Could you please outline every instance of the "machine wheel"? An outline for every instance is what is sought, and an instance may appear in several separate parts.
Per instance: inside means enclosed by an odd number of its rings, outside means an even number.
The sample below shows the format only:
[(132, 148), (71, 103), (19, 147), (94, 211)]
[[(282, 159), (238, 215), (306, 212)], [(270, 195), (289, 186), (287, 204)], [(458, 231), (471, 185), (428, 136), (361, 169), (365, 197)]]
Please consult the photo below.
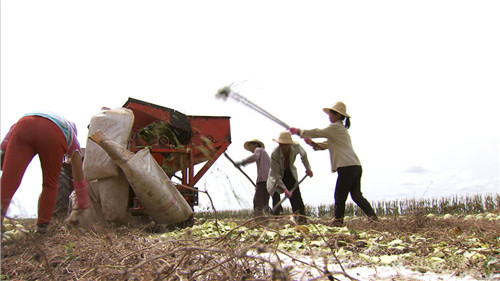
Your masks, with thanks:
[(58, 192), (57, 196), (56, 205), (54, 212), (54, 217), (64, 217), (68, 215), (69, 211), (69, 197), (74, 188), (72, 181), (72, 169), (70, 164), (63, 163), (63, 166), (60, 173), (59, 178)]

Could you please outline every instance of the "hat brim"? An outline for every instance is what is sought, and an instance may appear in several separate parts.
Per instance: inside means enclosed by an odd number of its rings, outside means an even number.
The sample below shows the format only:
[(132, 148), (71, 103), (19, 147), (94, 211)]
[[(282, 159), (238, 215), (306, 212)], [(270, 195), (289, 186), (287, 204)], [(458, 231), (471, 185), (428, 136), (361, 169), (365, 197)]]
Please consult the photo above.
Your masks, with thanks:
[(351, 118), (351, 116), (350, 116), (346, 113), (345, 112), (341, 112), (333, 108), (323, 108), (323, 110), (326, 114), (330, 114), (329, 113), (331, 110), (336, 112), (339, 113), (339, 114), (349, 118)]
[(244, 143), (244, 148), (249, 151), (251, 151), (249, 147), (250, 143), (259, 143), (262, 148), (266, 148), (265, 147), (264, 143), (256, 139), (252, 140), (251, 140)]
[(274, 139), (272, 140), (274, 141), (281, 144), (298, 144), (298, 142), (292, 140), (290, 141), (286, 141)]

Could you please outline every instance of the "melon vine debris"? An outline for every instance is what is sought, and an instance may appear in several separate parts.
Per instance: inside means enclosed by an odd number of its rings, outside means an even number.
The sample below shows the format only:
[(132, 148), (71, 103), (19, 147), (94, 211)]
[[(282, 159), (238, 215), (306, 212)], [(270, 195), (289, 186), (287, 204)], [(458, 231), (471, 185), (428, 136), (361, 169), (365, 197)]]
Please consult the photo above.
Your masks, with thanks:
[(366, 219), (348, 219), (345, 227), (331, 227), (326, 220), (311, 218), (310, 224), (298, 226), (288, 217), (263, 217), (244, 220), (228, 219), (197, 219), (192, 227), (177, 229), (162, 233), (153, 233), (147, 224), (141, 229), (123, 227), (90, 232), (71, 228), (61, 223), (55, 223), (46, 235), (33, 234), (33, 222), (22, 222), (28, 233), (25, 239), (9, 243), (2, 243), (2, 278), (6, 280), (61, 280), (65, 279), (84, 280), (268, 280), (352, 280), (381, 279), (388, 268), (392, 270), (389, 280), (427, 280), (429, 273), (450, 280), (492, 279), (500, 277), (500, 226), (497, 214), (483, 214), (482, 218), (473, 219), (462, 216), (438, 216), (432, 217), (416, 214), (412, 216), (385, 218), (376, 223), (371, 223)]

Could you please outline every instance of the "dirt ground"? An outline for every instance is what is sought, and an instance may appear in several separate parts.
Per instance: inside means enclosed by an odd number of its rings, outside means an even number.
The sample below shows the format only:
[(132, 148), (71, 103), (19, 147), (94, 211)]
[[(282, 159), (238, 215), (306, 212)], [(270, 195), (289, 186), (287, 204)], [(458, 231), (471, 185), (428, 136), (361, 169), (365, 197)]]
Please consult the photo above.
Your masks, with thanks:
[[(428, 272), (436, 273), (459, 280), (490, 279), (500, 278), (500, 221), (468, 219), (462, 217), (434, 218), (416, 214), (409, 217), (386, 218), (374, 223), (362, 218), (346, 220), (346, 227), (339, 228), (331, 227), (328, 220), (312, 219), (302, 229), (288, 217), (241, 220), (196, 220), (193, 227), (159, 233), (150, 224), (139, 228), (121, 227), (110, 229), (85, 230), (71, 227), (58, 220), (54, 221), (46, 234), (35, 234), (34, 220), (17, 220), (26, 230), (24, 239), (1, 243), (1, 260), (2, 280), (382, 280), (423, 280), (405, 274), (401, 269), (424, 274)], [(379, 272), (386, 265), (399, 269), (395, 276), (384, 277), (379, 274), (365, 276), (354, 273), (356, 268), (367, 267)]]

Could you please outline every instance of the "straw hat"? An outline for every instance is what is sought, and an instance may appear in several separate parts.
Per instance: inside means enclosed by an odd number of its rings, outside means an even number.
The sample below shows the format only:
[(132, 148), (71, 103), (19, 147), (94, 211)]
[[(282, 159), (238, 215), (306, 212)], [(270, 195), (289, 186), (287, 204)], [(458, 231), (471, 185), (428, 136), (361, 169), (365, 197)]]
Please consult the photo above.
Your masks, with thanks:
[(261, 144), (259, 145), (263, 148), (265, 148), (265, 147), (264, 143), (263, 143), (257, 139), (252, 139), (254, 140), (250, 140), (244, 143), (244, 148), (249, 151), (251, 151), (249, 147), (250, 143), (256, 143)]
[(338, 101), (340, 102), (335, 103), (332, 107), (328, 108), (324, 108), (323, 111), (328, 114), (329, 114), (329, 111), (332, 110), (346, 117), (350, 118), (352, 116), (349, 116), (346, 112), (346, 105), (342, 102)]
[(293, 141), (291, 133), (287, 131), (283, 132), (281, 132), (278, 139), (274, 139), (272, 140), (281, 144), (297, 144), (297, 142)]

